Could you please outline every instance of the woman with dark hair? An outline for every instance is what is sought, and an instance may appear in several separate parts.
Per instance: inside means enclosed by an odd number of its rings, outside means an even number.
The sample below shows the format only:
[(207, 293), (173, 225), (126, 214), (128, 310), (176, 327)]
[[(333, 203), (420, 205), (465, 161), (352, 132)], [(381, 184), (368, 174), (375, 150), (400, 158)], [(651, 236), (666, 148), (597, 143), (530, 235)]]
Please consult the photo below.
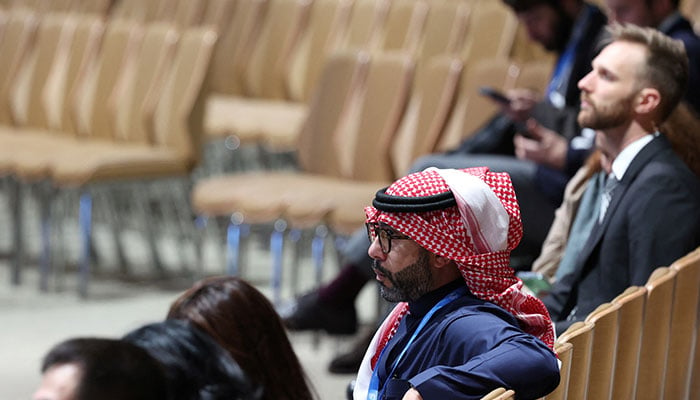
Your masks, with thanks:
[(223, 348), (216, 343), (210, 336), (185, 321), (170, 320), (146, 325), (127, 334), (123, 339), (144, 349), (164, 367), (168, 386), (169, 399), (174, 400), (258, 400), (260, 391), (253, 387), (242, 370)]
[(253, 382), (263, 388), (263, 400), (304, 400), (314, 398), (313, 390), (291, 345), (278, 315), (269, 301), (261, 292), (240, 278), (230, 276), (209, 277), (198, 282), (173, 302), (166, 318), (187, 320), (209, 334), (230, 353)]

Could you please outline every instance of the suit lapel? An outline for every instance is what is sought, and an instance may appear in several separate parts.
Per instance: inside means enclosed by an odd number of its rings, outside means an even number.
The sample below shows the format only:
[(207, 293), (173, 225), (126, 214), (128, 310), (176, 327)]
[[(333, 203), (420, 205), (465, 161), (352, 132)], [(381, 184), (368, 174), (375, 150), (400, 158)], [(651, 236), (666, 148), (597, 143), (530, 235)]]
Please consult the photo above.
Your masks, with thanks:
[(577, 259), (575, 270), (577, 275), (576, 282), (580, 280), (584, 271), (584, 267), (594, 250), (598, 245), (602, 238), (612, 217), (615, 213), (626, 193), (628, 189), (645, 166), (661, 152), (671, 147), (663, 135), (659, 135), (646, 145), (635, 157), (626, 171), (622, 179), (618, 184), (613, 193), (611, 200), (604, 217), (601, 223), (595, 225), (589, 237), (581, 251)]

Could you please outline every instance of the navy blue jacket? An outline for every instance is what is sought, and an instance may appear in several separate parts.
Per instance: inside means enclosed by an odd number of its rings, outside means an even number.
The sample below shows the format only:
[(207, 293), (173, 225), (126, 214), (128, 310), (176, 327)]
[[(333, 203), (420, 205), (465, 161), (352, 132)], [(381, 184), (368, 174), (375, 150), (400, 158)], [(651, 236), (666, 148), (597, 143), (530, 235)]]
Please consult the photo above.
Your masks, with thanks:
[(409, 304), (410, 313), (403, 318), (396, 333), (389, 342), (378, 362), (376, 367), (380, 382), (380, 388), (384, 388), (384, 399), (400, 399), (411, 386), (415, 387), (425, 400), (437, 399), (441, 400), (478, 399), (499, 386), (515, 390), (519, 399), (537, 399), (555, 389), (559, 381), (559, 370), (556, 356), (542, 341), (522, 331), (514, 317), (503, 309), (491, 303), (479, 299), (468, 293), (438, 311), (408, 349), (395, 370), (393, 379), (387, 379), (393, 363), (426, 313), (445, 296), (456, 288), (464, 285), (464, 281), (459, 279)]

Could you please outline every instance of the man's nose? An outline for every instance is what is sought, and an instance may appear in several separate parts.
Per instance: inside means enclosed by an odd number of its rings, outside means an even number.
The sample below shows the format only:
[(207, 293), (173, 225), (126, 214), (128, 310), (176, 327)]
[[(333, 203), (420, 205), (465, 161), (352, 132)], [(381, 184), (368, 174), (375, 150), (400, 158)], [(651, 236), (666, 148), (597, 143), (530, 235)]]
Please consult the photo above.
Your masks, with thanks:
[(376, 260), (383, 260), (386, 258), (386, 254), (384, 254), (379, 243), (379, 242), (378, 238), (375, 238), (371, 243), (369, 248), (368, 251), (368, 255), (372, 258)]

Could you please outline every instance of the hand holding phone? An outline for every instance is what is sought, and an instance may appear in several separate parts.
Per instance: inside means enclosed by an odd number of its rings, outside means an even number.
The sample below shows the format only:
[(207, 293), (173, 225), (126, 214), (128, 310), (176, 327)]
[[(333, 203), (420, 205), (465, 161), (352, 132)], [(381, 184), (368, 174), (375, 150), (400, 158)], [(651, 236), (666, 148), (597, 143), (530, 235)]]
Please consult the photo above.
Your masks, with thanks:
[(489, 86), (481, 86), (479, 89), (479, 93), (490, 98), (495, 101), (503, 105), (508, 106), (511, 102), (510, 98), (508, 98), (505, 94), (494, 88)]

